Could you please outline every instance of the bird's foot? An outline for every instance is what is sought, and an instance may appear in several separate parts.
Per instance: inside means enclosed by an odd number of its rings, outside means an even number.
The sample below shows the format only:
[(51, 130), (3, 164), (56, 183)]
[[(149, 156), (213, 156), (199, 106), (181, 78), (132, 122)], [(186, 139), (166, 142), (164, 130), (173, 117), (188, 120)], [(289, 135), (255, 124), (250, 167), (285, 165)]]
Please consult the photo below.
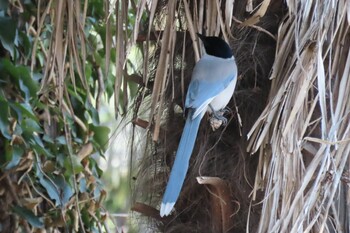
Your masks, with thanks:
[(224, 109), (223, 109), (219, 111), (224, 113), (222, 114), (224, 114), (228, 113), (233, 114), (233, 112), (230, 108), (226, 106)]
[(209, 106), (212, 111), (212, 115), (210, 119), (210, 123), (213, 130), (214, 131), (220, 127), (222, 125), (226, 126), (228, 122), (227, 118), (225, 117), (224, 116), (225, 113), (230, 112), (231, 112), (229, 108), (226, 108), (218, 111), (214, 111), (214, 110), (210, 104)]

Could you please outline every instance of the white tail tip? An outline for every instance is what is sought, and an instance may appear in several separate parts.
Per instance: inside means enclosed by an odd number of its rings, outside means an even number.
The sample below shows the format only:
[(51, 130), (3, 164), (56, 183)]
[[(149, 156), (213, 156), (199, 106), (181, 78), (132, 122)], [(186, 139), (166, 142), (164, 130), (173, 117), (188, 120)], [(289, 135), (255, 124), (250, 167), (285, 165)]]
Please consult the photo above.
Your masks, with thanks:
[(170, 202), (164, 203), (162, 201), (160, 211), (160, 215), (161, 217), (168, 216), (172, 210), (175, 204), (175, 202), (169, 203)]

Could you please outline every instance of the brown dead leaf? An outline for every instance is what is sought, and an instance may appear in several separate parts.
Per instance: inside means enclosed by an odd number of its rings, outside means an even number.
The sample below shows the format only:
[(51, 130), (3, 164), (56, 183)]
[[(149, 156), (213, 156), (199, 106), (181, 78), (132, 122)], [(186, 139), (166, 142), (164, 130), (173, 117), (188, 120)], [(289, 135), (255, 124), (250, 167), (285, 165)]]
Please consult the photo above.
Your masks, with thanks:
[(43, 200), (43, 198), (42, 197), (39, 197), (35, 198), (23, 198), (21, 199), (22, 205), (28, 209), (32, 210), (36, 208), (38, 204), (39, 205)]
[(197, 177), (197, 183), (206, 185), (209, 189), (211, 196), (211, 207), (213, 219), (213, 226), (215, 232), (227, 232), (233, 227), (234, 223), (232, 218), (235, 212), (232, 205), (231, 200), (230, 193), (230, 189), (228, 185), (225, 181), (218, 177)]
[(249, 18), (242, 23), (242, 26), (251, 26), (257, 24), (260, 20), (266, 13), (271, 0), (264, 0), (259, 8), (254, 14), (254, 15)]
[(77, 155), (80, 161), (84, 159), (86, 157), (90, 155), (93, 151), (93, 146), (91, 142), (90, 142), (86, 144), (82, 146), (82, 147), (78, 153)]

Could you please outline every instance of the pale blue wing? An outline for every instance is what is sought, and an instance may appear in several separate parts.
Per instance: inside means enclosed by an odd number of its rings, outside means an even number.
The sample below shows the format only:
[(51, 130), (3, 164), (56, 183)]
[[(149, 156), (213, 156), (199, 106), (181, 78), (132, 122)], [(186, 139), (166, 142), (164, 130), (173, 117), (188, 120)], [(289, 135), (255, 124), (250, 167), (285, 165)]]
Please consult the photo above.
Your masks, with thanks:
[(187, 93), (185, 105), (186, 108), (193, 108), (197, 112), (193, 115), (195, 116), (199, 115), (198, 111), (200, 112), (205, 111), (208, 105), (211, 101), (214, 98), (224, 90), (237, 76), (237, 68), (234, 59), (225, 59), (217, 58), (207, 55), (205, 55), (196, 65), (194, 69), (192, 79), (189, 86)]

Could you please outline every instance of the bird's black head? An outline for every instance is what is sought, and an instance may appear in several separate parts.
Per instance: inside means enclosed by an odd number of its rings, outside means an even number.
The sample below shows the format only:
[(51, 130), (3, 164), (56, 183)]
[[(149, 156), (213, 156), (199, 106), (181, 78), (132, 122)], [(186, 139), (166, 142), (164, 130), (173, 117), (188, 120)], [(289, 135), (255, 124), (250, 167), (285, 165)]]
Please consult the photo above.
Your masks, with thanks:
[(198, 33), (197, 32), (198, 37), (202, 40), (203, 43), (207, 54), (217, 57), (224, 58), (230, 58), (233, 56), (232, 51), (229, 45), (222, 39), (218, 37), (207, 37)]

